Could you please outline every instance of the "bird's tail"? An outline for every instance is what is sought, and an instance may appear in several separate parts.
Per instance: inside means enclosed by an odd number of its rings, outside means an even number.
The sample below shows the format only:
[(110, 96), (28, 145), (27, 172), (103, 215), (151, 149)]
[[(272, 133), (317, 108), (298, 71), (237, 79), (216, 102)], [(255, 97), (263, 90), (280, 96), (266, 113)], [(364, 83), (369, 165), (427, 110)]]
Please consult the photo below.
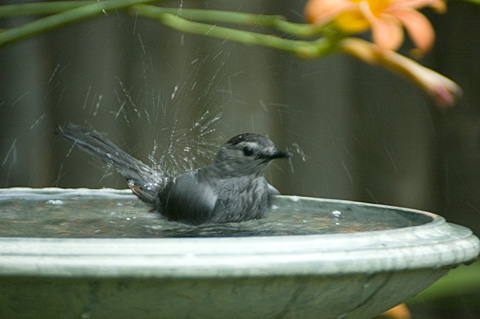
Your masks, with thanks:
[(128, 185), (139, 198), (151, 205), (156, 206), (158, 192), (164, 187), (168, 179), (145, 164), (122, 150), (106, 138), (93, 130), (72, 124), (65, 127), (57, 126), (56, 133), (64, 139), (72, 142), (83, 150), (98, 157), (107, 164), (113, 166), (117, 172), (124, 176), (128, 180)]

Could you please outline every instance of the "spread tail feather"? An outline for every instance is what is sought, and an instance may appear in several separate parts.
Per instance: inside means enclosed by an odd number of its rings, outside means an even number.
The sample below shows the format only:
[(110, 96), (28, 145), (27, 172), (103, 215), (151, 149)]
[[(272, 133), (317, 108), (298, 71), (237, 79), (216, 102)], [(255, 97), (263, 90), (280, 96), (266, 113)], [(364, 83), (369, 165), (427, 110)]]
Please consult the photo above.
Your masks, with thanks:
[(56, 133), (63, 138), (74, 143), (74, 145), (89, 153), (98, 157), (106, 163), (114, 167), (116, 171), (125, 177), (128, 181), (128, 185), (132, 190), (134, 194), (144, 201), (155, 206), (157, 201), (157, 195), (160, 189), (164, 188), (168, 178), (163, 176), (142, 162), (122, 150), (106, 138), (95, 131), (87, 128), (72, 124), (65, 127), (57, 126)]

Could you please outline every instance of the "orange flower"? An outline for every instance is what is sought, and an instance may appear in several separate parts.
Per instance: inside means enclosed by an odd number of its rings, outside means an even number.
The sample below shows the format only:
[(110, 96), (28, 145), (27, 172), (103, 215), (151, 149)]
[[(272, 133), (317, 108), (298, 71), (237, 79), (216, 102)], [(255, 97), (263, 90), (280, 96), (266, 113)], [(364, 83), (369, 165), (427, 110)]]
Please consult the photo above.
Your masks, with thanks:
[(411, 319), (411, 314), (409, 310), (405, 304), (401, 304), (395, 307), (394, 307), (387, 311), (382, 314), (382, 318), (383, 317), (394, 319)]
[(308, 22), (316, 24), (323, 25), (329, 22), (334, 22), (337, 27), (348, 33), (359, 33), (371, 28), (373, 40), (381, 50), (397, 50), (402, 43), (404, 37), (402, 25), (404, 26), (414, 43), (421, 53), (427, 52), (431, 47), (434, 41), (435, 34), (431, 24), (425, 16), (416, 10), (417, 9), (427, 6), (433, 7), (438, 12), (444, 12), (446, 8), (443, 0), (311, 0), (306, 4), (305, 14)]
[(393, 51), (387, 51), (381, 52), (377, 50), (372, 43), (358, 38), (345, 38), (340, 41), (339, 46), (341, 50), (367, 63), (374, 64), (379, 64), (391, 69), (407, 77), (419, 86), (428, 94), (432, 97), (437, 106), (442, 107), (448, 107), (454, 104), (456, 98), (462, 96), (462, 90), (456, 83), (444, 76), (419, 64), (413, 60), (408, 58)]

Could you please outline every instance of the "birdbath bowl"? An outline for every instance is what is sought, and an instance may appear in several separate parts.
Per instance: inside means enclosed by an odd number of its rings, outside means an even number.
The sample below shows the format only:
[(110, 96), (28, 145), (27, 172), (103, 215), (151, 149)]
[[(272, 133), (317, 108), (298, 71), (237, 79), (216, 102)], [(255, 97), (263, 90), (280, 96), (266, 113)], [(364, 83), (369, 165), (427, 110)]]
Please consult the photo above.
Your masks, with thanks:
[(446, 222), (441, 216), (416, 210), (355, 202), (290, 196), (275, 196), (269, 218), (238, 223), (194, 227), (162, 220), (127, 191), (75, 189), (37, 189), (16, 188), (0, 190), (0, 318), (316, 318), (342, 318), (369, 319), (419, 293), (459, 264), (472, 262), (479, 255), (479, 241), (469, 229)]

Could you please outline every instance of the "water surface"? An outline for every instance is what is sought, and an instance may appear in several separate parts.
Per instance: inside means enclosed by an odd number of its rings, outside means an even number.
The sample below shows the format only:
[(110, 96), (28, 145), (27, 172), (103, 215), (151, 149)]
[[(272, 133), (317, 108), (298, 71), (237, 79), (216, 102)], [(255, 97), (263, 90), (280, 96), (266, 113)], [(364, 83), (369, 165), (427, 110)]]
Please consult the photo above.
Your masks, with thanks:
[(295, 197), (276, 197), (267, 218), (238, 223), (216, 224), (197, 226), (191, 226), (165, 220), (157, 213), (151, 212), (149, 208), (127, 190), (41, 189), (15, 188), (17, 189), (0, 189), (0, 237), (71, 237), (75, 238), (96, 237), (117, 237), (140, 238), (171, 237), (212, 237), (297, 235), (339, 233), (385, 230), (418, 225), (431, 221), (431, 217), (393, 208), (366, 206), (347, 202), (325, 201)]

